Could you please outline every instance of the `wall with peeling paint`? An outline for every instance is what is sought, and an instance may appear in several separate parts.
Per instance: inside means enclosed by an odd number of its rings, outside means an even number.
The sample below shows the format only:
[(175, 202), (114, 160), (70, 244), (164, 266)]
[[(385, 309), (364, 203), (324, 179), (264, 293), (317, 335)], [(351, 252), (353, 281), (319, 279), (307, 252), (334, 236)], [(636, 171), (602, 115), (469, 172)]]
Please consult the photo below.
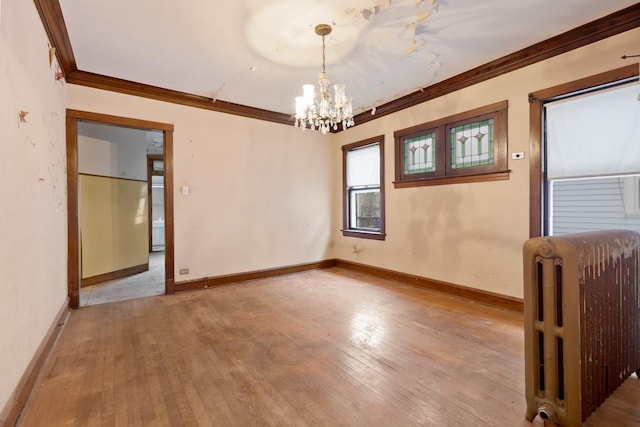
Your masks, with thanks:
[(66, 304), (66, 182), (64, 85), (55, 79), (56, 62), (50, 66), (48, 41), (33, 2), (23, 1), (3, 1), (0, 25), (0, 171), (0, 265), (1, 277), (0, 319), (0, 425), (5, 407), (22, 376), (59, 312)]
[[(442, 97), (339, 133), (335, 139), (336, 147), (382, 134), (385, 136), (386, 241), (377, 241), (343, 236), (336, 230), (335, 237), (337, 258), (379, 267), (515, 297), (522, 298), (522, 245), (529, 237), (529, 93), (627, 65), (632, 62), (619, 59), (624, 54), (637, 53), (640, 28), (628, 32)], [(394, 131), (466, 111), (503, 100), (509, 100), (508, 125), (508, 141), (510, 180), (502, 181), (397, 189), (393, 189), (394, 171)], [(342, 188), (339, 182), (334, 189), (334, 219), (338, 222), (342, 216)], [(335, 149), (335, 177), (341, 175), (341, 154)], [(510, 153), (521, 151), (527, 154), (523, 160), (511, 160)]]
[[(334, 182), (332, 160), (334, 147), (320, 133), (300, 130), (293, 127), (73, 85), (67, 85), (67, 108), (174, 124), (174, 217), (176, 282), (313, 262), (333, 258), (331, 239), (332, 222), (331, 209)], [(189, 196), (182, 195), (182, 186), (189, 186)], [(182, 268), (189, 268), (189, 275), (177, 275)]]

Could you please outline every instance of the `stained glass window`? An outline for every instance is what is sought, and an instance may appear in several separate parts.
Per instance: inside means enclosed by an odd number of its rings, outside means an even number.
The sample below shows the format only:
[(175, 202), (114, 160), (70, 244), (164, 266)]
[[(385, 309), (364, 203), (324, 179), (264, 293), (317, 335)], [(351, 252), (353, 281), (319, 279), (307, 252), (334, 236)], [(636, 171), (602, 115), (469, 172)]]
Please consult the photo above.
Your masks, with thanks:
[(403, 165), (403, 174), (409, 174), (431, 172), (435, 171), (436, 166), (435, 153), (436, 148), (435, 143), (435, 132), (430, 132), (424, 134), (409, 138), (404, 139), (403, 146), (404, 158)]
[(507, 136), (507, 121), (508, 101), (502, 101), (496, 103), (400, 130), (394, 131), (395, 151), (395, 175), (394, 188), (400, 188), (470, 182), (482, 182), (509, 179), (507, 155), (508, 151)]
[(487, 119), (480, 121), (474, 122), (450, 128), (450, 132), (451, 168), (462, 168), (485, 165), (490, 165), (494, 163), (494, 119)]

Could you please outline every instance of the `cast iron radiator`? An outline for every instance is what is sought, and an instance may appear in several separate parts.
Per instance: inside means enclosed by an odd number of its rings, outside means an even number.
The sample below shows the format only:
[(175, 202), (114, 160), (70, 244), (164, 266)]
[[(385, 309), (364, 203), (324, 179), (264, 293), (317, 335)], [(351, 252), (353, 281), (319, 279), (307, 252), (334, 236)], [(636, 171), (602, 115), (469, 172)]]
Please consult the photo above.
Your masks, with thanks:
[(640, 233), (624, 230), (608, 230), (529, 239), (524, 245), (525, 352), (527, 418), (530, 422), (536, 415), (566, 427), (580, 426), (632, 373), (640, 368)]

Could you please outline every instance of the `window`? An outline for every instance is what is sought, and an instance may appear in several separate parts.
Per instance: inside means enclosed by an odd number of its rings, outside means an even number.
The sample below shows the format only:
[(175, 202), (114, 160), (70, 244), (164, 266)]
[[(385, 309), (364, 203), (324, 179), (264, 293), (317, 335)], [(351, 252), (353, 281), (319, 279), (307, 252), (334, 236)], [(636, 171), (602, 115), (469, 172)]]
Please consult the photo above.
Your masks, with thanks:
[(395, 132), (395, 188), (440, 184), (508, 179), (507, 160), (507, 101), (498, 103), (428, 123)]
[(384, 154), (384, 135), (347, 145), (343, 147), (344, 212), (343, 217), (343, 235), (348, 236), (384, 240), (385, 235), (384, 204), (384, 180), (383, 176)]
[(546, 219), (545, 232), (549, 235), (560, 235), (579, 232), (610, 229), (624, 229), (640, 231), (640, 216), (638, 194), (638, 176), (596, 176), (592, 177), (548, 180), (545, 190), (549, 196), (548, 203), (549, 211), (545, 213)]
[[(549, 234), (550, 229), (548, 224), (552, 221), (549, 215), (549, 207), (551, 196), (551, 191), (556, 192), (552, 187), (557, 187), (548, 182), (548, 172), (547, 134), (546, 125), (547, 115), (545, 104), (563, 97), (591, 92), (595, 89), (622, 82), (628, 79), (638, 81), (638, 63), (624, 66), (601, 73), (540, 90), (529, 94), (529, 111), (530, 115), (529, 128), (530, 149), (529, 154), (529, 190), (530, 198), (529, 221), (529, 237), (536, 237)], [(612, 141), (614, 137), (606, 136), (606, 142)], [(600, 160), (593, 160), (592, 164), (598, 164)], [(599, 159), (599, 153), (594, 158)], [(631, 175), (624, 172), (624, 176)], [(605, 147), (600, 153), (605, 152)], [(585, 176), (582, 172), (579, 176)], [(637, 91), (635, 96), (637, 100)], [(636, 100), (635, 104), (639, 104)]]
[[(438, 150), (436, 146), (436, 141), (442, 139), (438, 128), (432, 129), (418, 129), (399, 138), (396, 132), (396, 156), (401, 155), (401, 165), (396, 164), (396, 181), (406, 181), (429, 178), (441, 175), (444, 170), (440, 171), (436, 170), (436, 163), (444, 163), (444, 150)], [(437, 154), (441, 155), (442, 159), (436, 160)]]
[(543, 232), (548, 235), (560, 235), (569, 233), (609, 229), (621, 229), (640, 230), (638, 174), (640, 174), (640, 127), (637, 118), (640, 114), (640, 104), (637, 100), (638, 88), (637, 77), (582, 90), (546, 100), (543, 104), (544, 131), (545, 177), (543, 190), (546, 197)]

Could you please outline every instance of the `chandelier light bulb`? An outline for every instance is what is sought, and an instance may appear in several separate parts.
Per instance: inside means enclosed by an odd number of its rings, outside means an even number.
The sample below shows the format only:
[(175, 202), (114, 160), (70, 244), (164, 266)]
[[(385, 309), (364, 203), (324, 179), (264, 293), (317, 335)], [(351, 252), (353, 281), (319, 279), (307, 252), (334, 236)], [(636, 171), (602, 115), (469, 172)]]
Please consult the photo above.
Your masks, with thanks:
[(345, 85), (343, 84), (334, 84), (335, 102), (336, 109), (337, 108), (343, 107), (346, 101), (345, 89)]
[(303, 95), (295, 98), (295, 126), (303, 130), (308, 127), (313, 130), (318, 129), (324, 134), (332, 130), (338, 130), (338, 126), (342, 125), (343, 130), (354, 125), (352, 102), (352, 98), (346, 96), (346, 86), (342, 84), (333, 84), (333, 97), (331, 94), (329, 80), (325, 68), (325, 36), (331, 33), (332, 29), (328, 24), (320, 24), (315, 27), (315, 32), (322, 37), (322, 71), (319, 76), (318, 93), (312, 84), (303, 84)]
[(312, 106), (315, 101), (315, 90), (314, 85), (310, 84), (307, 84), (303, 85), (303, 97), (306, 105), (308, 106)]

